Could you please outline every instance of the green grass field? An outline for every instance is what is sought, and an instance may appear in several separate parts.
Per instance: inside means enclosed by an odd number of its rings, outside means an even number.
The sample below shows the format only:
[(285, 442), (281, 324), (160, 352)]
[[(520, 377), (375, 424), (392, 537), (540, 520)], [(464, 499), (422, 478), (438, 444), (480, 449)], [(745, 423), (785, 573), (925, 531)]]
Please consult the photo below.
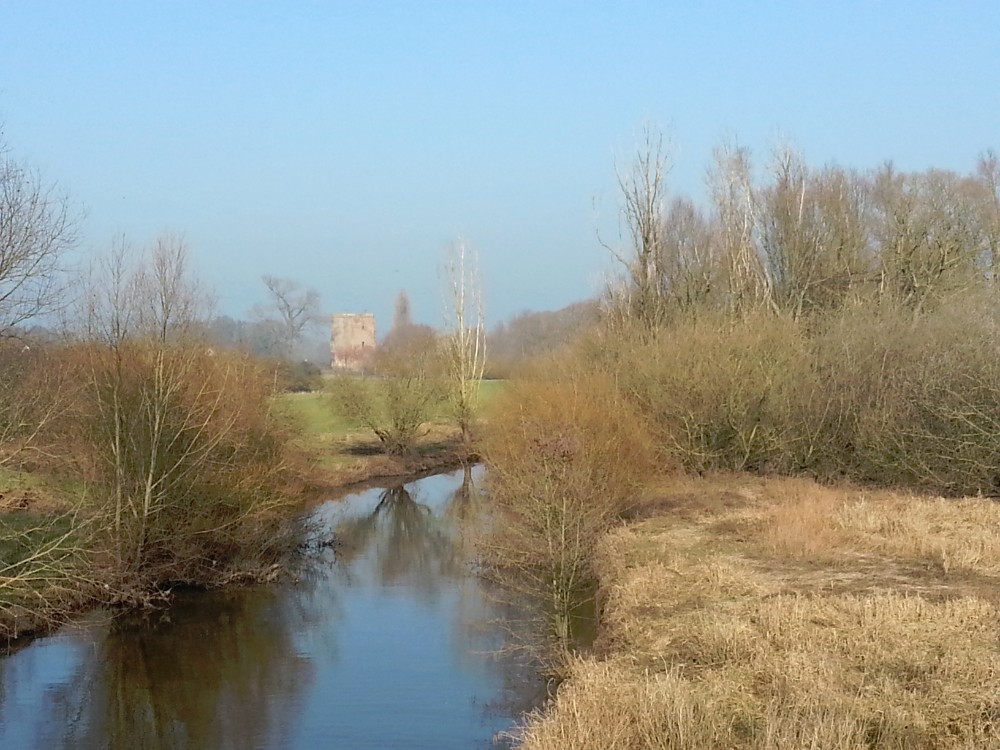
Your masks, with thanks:
[[(288, 420), (298, 435), (293, 441), (294, 446), (305, 454), (316, 468), (335, 475), (359, 463), (359, 455), (379, 453), (378, 442), (370, 429), (339, 414), (334, 398), (327, 390), (306, 393), (287, 393), (276, 397), (274, 404), (279, 415)], [(439, 440), (454, 427), (447, 403), (442, 403), (428, 426), (431, 441)], [(489, 410), (497, 395), (504, 387), (506, 381), (490, 380), (481, 383), (479, 411), (483, 419), (489, 419)], [(335, 383), (329, 382), (326, 388), (335, 387)]]
[(480, 382), (479, 407), (487, 415), (498, 394), (507, 386), (508, 381), (504, 380), (484, 380)]
[(359, 430), (360, 426), (342, 417), (337, 411), (330, 395), (324, 392), (282, 394), (276, 400), (276, 406), (282, 415), (291, 419), (294, 425), (300, 429), (305, 436), (318, 436), (322, 435), (345, 436)]
[[(305, 436), (328, 436), (342, 438), (365, 430), (364, 426), (351, 421), (339, 414), (334, 401), (329, 393), (321, 391), (316, 392), (283, 394), (276, 399), (276, 405), (281, 414), (290, 418)], [(486, 413), (498, 395), (506, 385), (506, 380), (483, 380), (480, 387), (479, 408)], [(444, 403), (439, 408), (434, 418), (434, 422), (445, 422), (449, 419), (448, 404)]]

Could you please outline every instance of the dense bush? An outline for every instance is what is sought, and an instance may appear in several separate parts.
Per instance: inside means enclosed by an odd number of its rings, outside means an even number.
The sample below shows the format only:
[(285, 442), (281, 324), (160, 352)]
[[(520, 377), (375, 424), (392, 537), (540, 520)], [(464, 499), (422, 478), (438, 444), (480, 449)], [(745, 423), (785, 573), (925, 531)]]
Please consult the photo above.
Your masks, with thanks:
[(829, 321), (812, 343), (820, 390), (813, 407), (822, 412), (820, 473), (827, 476), (845, 475), (882, 484), (917, 486), (949, 494), (995, 493), (1000, 469), (1000, 328), (994, 306), (986, 294), (972, 293), (944, 300), (937, 307), (917, 313), (892, 305), (871, 305), (845, 310)]
[(798, 425), (794, 405), (812, 384), (806, 341), (799, 327), (788, 318), (763, 314), (733, 321), (714, 316), (684, 322), (646, 337), (622, 337), (613, 344), (615, 355), (600, 366), (611, 367), (624, 394), (652, 421), (660, 440), (686, 469), (773, 470), (791, 468), (798, 461), (804, 425)]
[(760, 312), (735, 319), (705, 314), (641, 336), (598, 337), (582, 347), (583, 356), (616, 379), (624, 394), (651, 422), (660, 442), (690, 471), (743, 470), (784, 473), (804, 472), (825, 479), (847, 478), (880, 484), (913, 486), (948, 494), (995, 493), (1000, 482), (1000, 323), (986, 290), (948, 297), (919, 311), (883, 298), (859, 302), (817, 318), (795, 320), (783, 314)]
[(609, 378), (596, 374), (560, 378), (555, 372), (542, 372), (539, 378), (514, 383), (499, 396), (490, 421), (485, 453), (490, 472), (490, 488), (498, 514), (494, 531), (484, 549), (486, 562), (503, 580), (548, 604), (549, 625), (557, 643), (564, 648), (570, 637), (570, 617), (594, 579), (592, 556), (597, 539), (636, 502), (638, 489), (655, 467), (655, 457), (645, 424)]
[(294, 393), (314, 392), (322, 389), (323, 385), (322, 369), (318, 365), (308, 360), (300, 360), (292, 362), (281, 361), (275, 364), (275, 377), (279, 388), (284, 391)]
[(111, 349), (92, 344), (78, 350), (88, 382), (79, 411), (95, 483), (89, 494), (96, 506), (106, 557), (124, 591), (175, 582), (204, 584), (240, 574), (243, 566), (273, 563), (274, 525), (280, 521), (272, 512), (282, 501), (282, 439), (268, 415), (273, 380), (245, 354), (216, 353), (192, 343), (169, 344), (135, 341)]

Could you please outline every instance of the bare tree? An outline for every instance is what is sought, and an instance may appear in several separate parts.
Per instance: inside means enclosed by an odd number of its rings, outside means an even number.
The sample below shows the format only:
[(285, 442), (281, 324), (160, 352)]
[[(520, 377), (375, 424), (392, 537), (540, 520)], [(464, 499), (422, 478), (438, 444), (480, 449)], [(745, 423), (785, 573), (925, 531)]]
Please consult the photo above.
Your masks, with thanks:
[(643, 139), (628, 170), (616, 170), (621, 200), (621, 218), (628, 232), (629, 245), (626, 251), (604, 244), (625, 269), (626, 277), (622, 286), (612, 293), (612, 302), (627, 317), (638, 322), (645, 329), (656, 328), (663, 320), (665, 313), (661, 263), (663, 235), (663, 205), (666, 194), (666, 177), (671, 166), (664, 146), (662, 132), (648, 125), (643, 132)]
[(23, 324), (55, 308), (64, 299), (63, 256), (75, 241), (75, 227), (65, 197), (26, 167), (12, 160), (4, 147), (0, 131), (0, 465), (10, 463), (27, 449), (41, 450), (39, 439), (66, 404), (66, 396), (71, 375), (53, 364), (45, 348), (24, 337)]
[(722, 250), (727, 260), (728, 284), (728, 304), (732, 313), (740, 314), (763, 307), (773, 307), (771, 284), (761, 257), (758, 244), (759, 209), (751, 178), (750, 157), (747, 149), (734, 145), (726, 145), (714, 151), (715, 165), (708, 175), (722, 233)]
[(798, 152), (787, 145), (776, 150), (771, 170), (771, 183), (759, 191), (760, 241), (775, 304), (795, 317), (814, 311), (837, 306), (853, 284), (866, 279), (868, 270), (865, 256), (868, 244), (864, 213), (864, 196), (859, 181), (840, 169), (830, 168), (818, 173), (811, 172)]
[(461, 430), (463, 442), (468, 443), (477, 405), (480, 386), (486, 363), (486, 331), (481, 287), (475, 255), (461, 238), (451, 246), (446, 266), (449, 297), (446, 313), (449, 329), (446, 343), (448, 372), (451, 382), (451, 398), (456, 420)]
[(76, 226), (66, 198), (52, 185), (45, 183), (39, 175), (11, 159), (7, 154), (0, 139), (0, 335), (10, 336), (19, 325), (50, 310), (62, 300), (64, 291), (62, 276), (64, 255), (76, 240)]
[(662, 292), (673, 307), (682, 313), (689, 314), (710, 306), (719, 295), (719, 288), (723, 275), (723, 259), (720, 254), (720, 246), (717, 227), (704, 217), (700, 210), (689, 199), (677, 198), (671, 202), (664, 219), (658, 265), (662, 277), (661, 282)]
[(269, 305), (259, 310), (263, 316), (271, 312), (277, 313), (280, 326), (280, 339), (278, 349), (283, 357), (287, 359), (292, 355), (295, 345), (299, 343), (307, 329), (321, 320), (319, 292), (313, 288), (304, 287), (301, 283), (289, 278), (265, 275), (261, 278), (268, 292)]
[(29, 454), (36, 458), (54, 458), (58, 453), (58, 423), (72, 403), (74, 393), (78, 387), (78, 373), (68, 367), (51, 344), (29, 339), (9, 339), (0, 339), (0, 467), (14, 464), (24, 456)]
[(940, 294), (968, 289), (981, 279), (982, 254), (989, 244), (988, 231), (983, 221), (983, 213), (975, 205), (982, 202), (983, 185), (975, 179), (940, 170), (909, 174), (897, 172), (890, 162), (875, 173), (873, 189), (873, 235), (877, 243), (881, 294), (919, 310), (928, 299)]
[(986, 264), (989, 278), (996, 282), (1000, 279), (1000, 158), (995, 151), (989, 150), (980, 157), (977, 167), (977, 175), (983, 186), (985, 199), (983, 203), (988, 240)]

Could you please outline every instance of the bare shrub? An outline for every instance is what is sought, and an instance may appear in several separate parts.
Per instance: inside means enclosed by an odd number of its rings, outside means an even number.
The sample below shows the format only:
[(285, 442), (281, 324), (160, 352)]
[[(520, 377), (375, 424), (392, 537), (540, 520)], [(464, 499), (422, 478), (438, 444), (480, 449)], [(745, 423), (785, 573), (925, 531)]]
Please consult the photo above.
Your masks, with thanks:
[(89, 536), (91, 528), (72, 513), (42, 516), (28, 512), (14, 512), (0, 513), (0, 639), (12, 640), (25, 633), (46, 629), (63, 622), (69, 613), (94, 597), (98, 583), (92, 568), (92, 551)]
[(835, 318), (813, 340), (816, 369), (828, 408), (825, 423), (825, 474), (840, 473), (883, 484), (916, 486), (948, 494), (996, 492), (1000, 460), (1000, 327), (988, 295), (975, 293), (952, 298), (915, 316), (905, 308), (889, 304), (870, 305), (847, 310)]
[(498, 514), (493, 533), (483, 546), (485, 562), (505, 582), (546, 603), (550, 632), (559, 650), (569, 648), (572, 616), (594, 582), (593, 553), (599, 537), (636, 502), (640, 487), (653, 468), (654, 457), (643, 421), (620, 395), (611, 380), (599, 375), (582, 375), (571, 380), (561, 380), (551, 377), (514, 383), (499, 396), (489, 426), (484, 455), (490, 470), (490, 489)]
[(847, 478), (890, 486), (915, 486), (950, 495), (997, 492), (1000, 487), (1000, 323), (988, 289), (926, 302), (921, 312), (883, 298), (858, 301), (819, 317), (797, 318), (763, 312), (733, 318), (703, 314), (649, 334), (632, 335), (621, 325), (591, 337), (579, 347), (595, 368), (613, 376), (625, 394), (653, 424), (661, 440), (688, 470), (700, 472), (716, 469), (808, 474), (831, 479)]
[(662, 331), (650, 342), (642, 343), (632, 339), (618, 345), (618, 361), (611, 363), (625, 392), (653, 422), (664, 441), (688, 470), (699, 471), (718, 468), (737, 470), (787, 470), (796, 466), (800, 436), (804, 431), (792, 406), (811, 382), (806, 342), (798, 325), (783, 317), (762, 313), (734, 321), (703, 316)]
[(65, 458), (64, 437), (67, 410), (71, 408), (78, 385), (77, 373), (66, 366), (58, 345), (23, 340), (0, 339), (0, 466), (50, 464)]
[(407, 455), (412, 453), (426, 423), (432, 419), (447, 395), (436, 338), (432, 331), (412, 325), (405, 336), (398, 338), (391, 347), (384, 347), (377, 352), (373, 361), (374, 377), (364, 378), (341, 376), (329, 386), (335, 407), (341, 415), (372, 430), (388, 453), (395, 455)]
[(98, 517), (99, 537), (114, 589), (123, 600), (144, 596), (150, 587), (179, 582), (210, 585), (273, 564), (281, 518), (272, 511), (285, 502), (281, 492), (283, 440), (270, 419), (271, 377), (244, 354), (214, 351), (198, 338), (201, 297), (184, 270), (184, 246), (162, 239), (142, 265), (130, 267), (125, 253), (115, 255), (104, 278), (90, 289), (89, 338), (72, 352), (85, 385), (79, 409), (80, 426), (95, 485), (88, 494)]

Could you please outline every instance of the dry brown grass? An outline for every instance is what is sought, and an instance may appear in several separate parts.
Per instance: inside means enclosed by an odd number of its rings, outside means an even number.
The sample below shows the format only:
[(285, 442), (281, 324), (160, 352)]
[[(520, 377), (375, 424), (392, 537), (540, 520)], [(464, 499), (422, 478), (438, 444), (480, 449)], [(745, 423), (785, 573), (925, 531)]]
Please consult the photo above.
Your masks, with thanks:
[(805, 480), (724, 477), (700, 481), (682, 480), (658, 493), (645, 519), (608, 534), (599, 550), (605, 601), (604, 657), (576, 660), (552, 707), (530, 720), (523, 737), (525, 750), (571, 748), (742, 748), (790, 750), (805, 748), (1000, 748), (1000, 651), (998, 647), (1000, 544), (993, 537), (1000, 510), (991, 500), (973, 499), (955, 501), (822, 487)]

